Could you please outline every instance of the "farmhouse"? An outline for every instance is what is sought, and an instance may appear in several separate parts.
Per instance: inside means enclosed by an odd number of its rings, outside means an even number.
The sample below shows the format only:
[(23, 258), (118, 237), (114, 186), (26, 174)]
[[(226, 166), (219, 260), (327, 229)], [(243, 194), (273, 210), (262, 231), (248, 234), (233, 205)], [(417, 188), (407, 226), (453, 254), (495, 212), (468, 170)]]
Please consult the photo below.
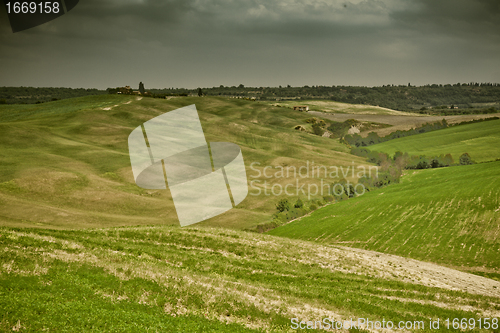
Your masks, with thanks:
[(293, 110), (304, 111), (309, 111), (309, 107), (307, 106), (295, 106), (294, 105)]
[(131, 92), (131, 88), (130, 86), (126, 86), (124, 87), (120, 87), (116, 88), (116, 93), (119, 94), (130, 94)]

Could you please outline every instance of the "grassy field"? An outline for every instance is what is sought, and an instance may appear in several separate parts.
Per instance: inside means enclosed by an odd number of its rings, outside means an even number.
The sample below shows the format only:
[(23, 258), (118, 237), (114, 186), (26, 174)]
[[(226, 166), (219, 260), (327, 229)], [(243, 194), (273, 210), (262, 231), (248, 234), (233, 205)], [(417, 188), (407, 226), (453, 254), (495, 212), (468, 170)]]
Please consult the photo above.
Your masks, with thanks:
[(423, 321), (427, 332), (429, 319), (498, 317), (500, 310), (500, 282), (424, 263), (368, 251), (353, 251), (349, 249), (252, 233), (214, 228), (182, 228), (171, 226), (158, 226), (56, 231), (58, 230), (0, 228), (0, 330), (27, 332), (54, 331), (105, 332), (290, 332), (291, 318), (306, 320), (368, 318), (372, 321)]
[(452, 127), (441, 130), (393, 140), (374, 145), (369, 147), (370, 150), (385, 152), (392, 156), (396, 151), (407, 152), (411, 155), (418, 155), (435, 156), (450, 153), (457, 163), (461, 154), (466, 152), (477, 162), (491, 161), (500, 158), (500, 120), (492, 120), (483, 122)]
[[(298, 167), (314, 162), (318, 165), (350, 166), (367, 164), (363, 159), (348, 154), (348, 149), (337, 141), (294, 130), (297, 124), (307, 125), (305, 121), (310, 115), (296, 111), (238, 99), (185, 97), (168, 99), (139, 98), (131, 96), (103, 95), (70, 99), (34, 105), (0, 105), (0, 221), (1, 225), (66, 228), (129, 225), (174, 224), (178, 221), (169, 191), (145, 190), (136, 186), (133, 179), (128, 152), (127, 139), (131, 131), (142, 123), (163, 113), (191, 104), (196, 104), (207, 141), (233, 142), (241, 147), (249, 179), (257, 180), (246, 199), (236, 208), (203, 223), (208, 225), (235, 228), (247, 228), (270, 219), (280, 196), (265, 195), (264, 181), (269, 182), (266, 188), (295, 182), (293, 176), (267, 178), (261, 173), (265, 167)], [(311, 177), (300, 181), (304, 183), (319, 183), (318, 179)]]
[(268, 232), (273, 235), (320, 242), (330, 244), (339, 244), (390, 253), (455, 267), (468, 271), (489, 273), (491, 277), (500, 278), (500, 180), (498, 173), (500, 161), (480, 164), (414, 171), (410, 171), (402, 178), (400, 183), (367, 193), (359, 197), (337, 203), (314, 212), (310, 215)]

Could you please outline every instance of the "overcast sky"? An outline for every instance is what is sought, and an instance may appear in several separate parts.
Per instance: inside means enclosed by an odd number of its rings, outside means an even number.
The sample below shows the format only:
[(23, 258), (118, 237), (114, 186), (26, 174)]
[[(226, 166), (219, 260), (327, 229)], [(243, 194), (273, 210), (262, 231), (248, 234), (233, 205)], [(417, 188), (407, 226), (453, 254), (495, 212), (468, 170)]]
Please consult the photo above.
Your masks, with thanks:
[(354, 85), (413, 84), (472, 82), (500, 82), (500, 0), (262, 0), (81, 0), (75, 8), (58, 19), (22, 32), (12, 33), (4, 6), (0, 10), (0, 86), (12, 86), (105, 88), (128, 85), (135, 87), (143, 80), (146, 88), (185, 87), (189, 88), (238, 85), (253, 86)]

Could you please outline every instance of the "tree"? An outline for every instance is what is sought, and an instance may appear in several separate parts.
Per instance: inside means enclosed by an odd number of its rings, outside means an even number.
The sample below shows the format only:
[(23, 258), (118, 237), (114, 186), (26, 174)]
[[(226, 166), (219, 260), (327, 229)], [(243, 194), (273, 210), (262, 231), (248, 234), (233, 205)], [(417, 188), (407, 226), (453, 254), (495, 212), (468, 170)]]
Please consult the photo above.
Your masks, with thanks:
[(409, 163), (410, 157), (408, 153), (403, 153), (398, 151), (398, 152), (395, 153), (394, 158), (394, 163), (395, 165), (400, 171), (407, 167), (408, 163)]
[(203, 96), (203, 93), (201, 88), (198, 88), (198, 95), (199, 97)]
[(373, 145), (378, 143), (380, 142), (380, 138), (376, 132), (370, 132), (367, 137), (366, 139), (367, 139), (369, 145)]
[(394, 155), (393, 160), (396, 161), (398, 159), (402, 158), (404, 155), (404, 153), (400, 151), (396, 151)]
[(349, 183), (347, 183), (343, 185), (344, 189), (344, 193), (350, 198), (353, 198), (355, 196), (355, 192), (356, 193), (353, 185)]
[(459, 161), (460, 165), (468, 165), (473, 164), (473, 162), (469, 154), (467, 153), (465, 153), (460, 156)]
[(449, 166), (453, 164), (454, 162), (452, 155), (448, 153), (444, 157), (443, 163), (445, 166)]
[(144, 84), (141, 82), (139, 84), (139, 92), (142, 94), (146, 93), (145, 92)]

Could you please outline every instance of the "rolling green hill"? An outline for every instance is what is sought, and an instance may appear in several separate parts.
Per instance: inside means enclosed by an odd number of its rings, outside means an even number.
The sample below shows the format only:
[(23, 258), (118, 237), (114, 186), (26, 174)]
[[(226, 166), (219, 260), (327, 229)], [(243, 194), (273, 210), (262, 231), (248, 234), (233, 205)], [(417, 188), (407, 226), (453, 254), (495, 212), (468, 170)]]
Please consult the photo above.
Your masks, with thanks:
[(306, 217), (270, 231), (274, 235), (331, 244), (339, 244), (384, 252), (457, 267), (465, 270), (489, 272), (498, 277), (500, 272), (500, 180), (498, 176), (500, 161), (480, 164), (414, 171), (410, 171), (402, 178), (400, 183), (367, 193), (359, 197), (337, 203), (318, 210)]
[[(297, 124), (306, 124), (307, 114), (245, 100), (209, 97), (184, 97), (168, 99), (139, 98), (134, 96), (102, 95), (84, 97), (33, 105), (0, 105), (0, 225), (69, 228), (127, 225), (178, 224), (177, 216), (168, 190), (145, 190), (136, 186), (133, 179), (128, 153), (127, 138), (133, 129), (149, 119), (180, 107), (196, 104), (207, 141), (233, 142), (241, 146), (249, 180), (257, 180), (246, 199), (237, 208), (202, 223), (233, 228), (247, 228), (270, 219), (279, 197), (264, 194), (264, 181), (268, 182), (267, 189), (275, 185), (295, 184), (294, 176), (268, 179), (262, 172), (265, 167), (301, 167), (309, 161), (317, 164), (343, 166), (366, 165), (364, 159), (350, 155), (347, 148), (334, 140), (294, 130)], [(309, 178), (302, 182), (319, 183), (318, 179)]]
[(392, 156), (396, 151), (407, 152), (411, 155), (416, 155), (437, 156), (444, 154), (451, 153), (456, 163), (463, 153), (468, 152), (475, 162), (491, 161), (500, 158), (500, 120), (492, 120), (478, 123), (456, 126), (445, 129), (397, 139), (370, 146), (370, 150), (385, 152)]
[[(301, 321), (331, 319), (338, 321), (368, 317), (370, 321), (392, 321), (396, 327), (400, 321), (423, 321), (425, 330), (429, 332), (429, 319), (490, 317), (500, 310), (500, 282), (434, 265), (367, 251), (358, 251), (253, 233), (213, 228), (154, 226), (75, 230), (15, 229), (0, 227), (0, 330), (28, 332), (55, 331), (102, 332), (290, 332), (292, 317)], [(441, 331), (448, 331), (442, 322)]]

